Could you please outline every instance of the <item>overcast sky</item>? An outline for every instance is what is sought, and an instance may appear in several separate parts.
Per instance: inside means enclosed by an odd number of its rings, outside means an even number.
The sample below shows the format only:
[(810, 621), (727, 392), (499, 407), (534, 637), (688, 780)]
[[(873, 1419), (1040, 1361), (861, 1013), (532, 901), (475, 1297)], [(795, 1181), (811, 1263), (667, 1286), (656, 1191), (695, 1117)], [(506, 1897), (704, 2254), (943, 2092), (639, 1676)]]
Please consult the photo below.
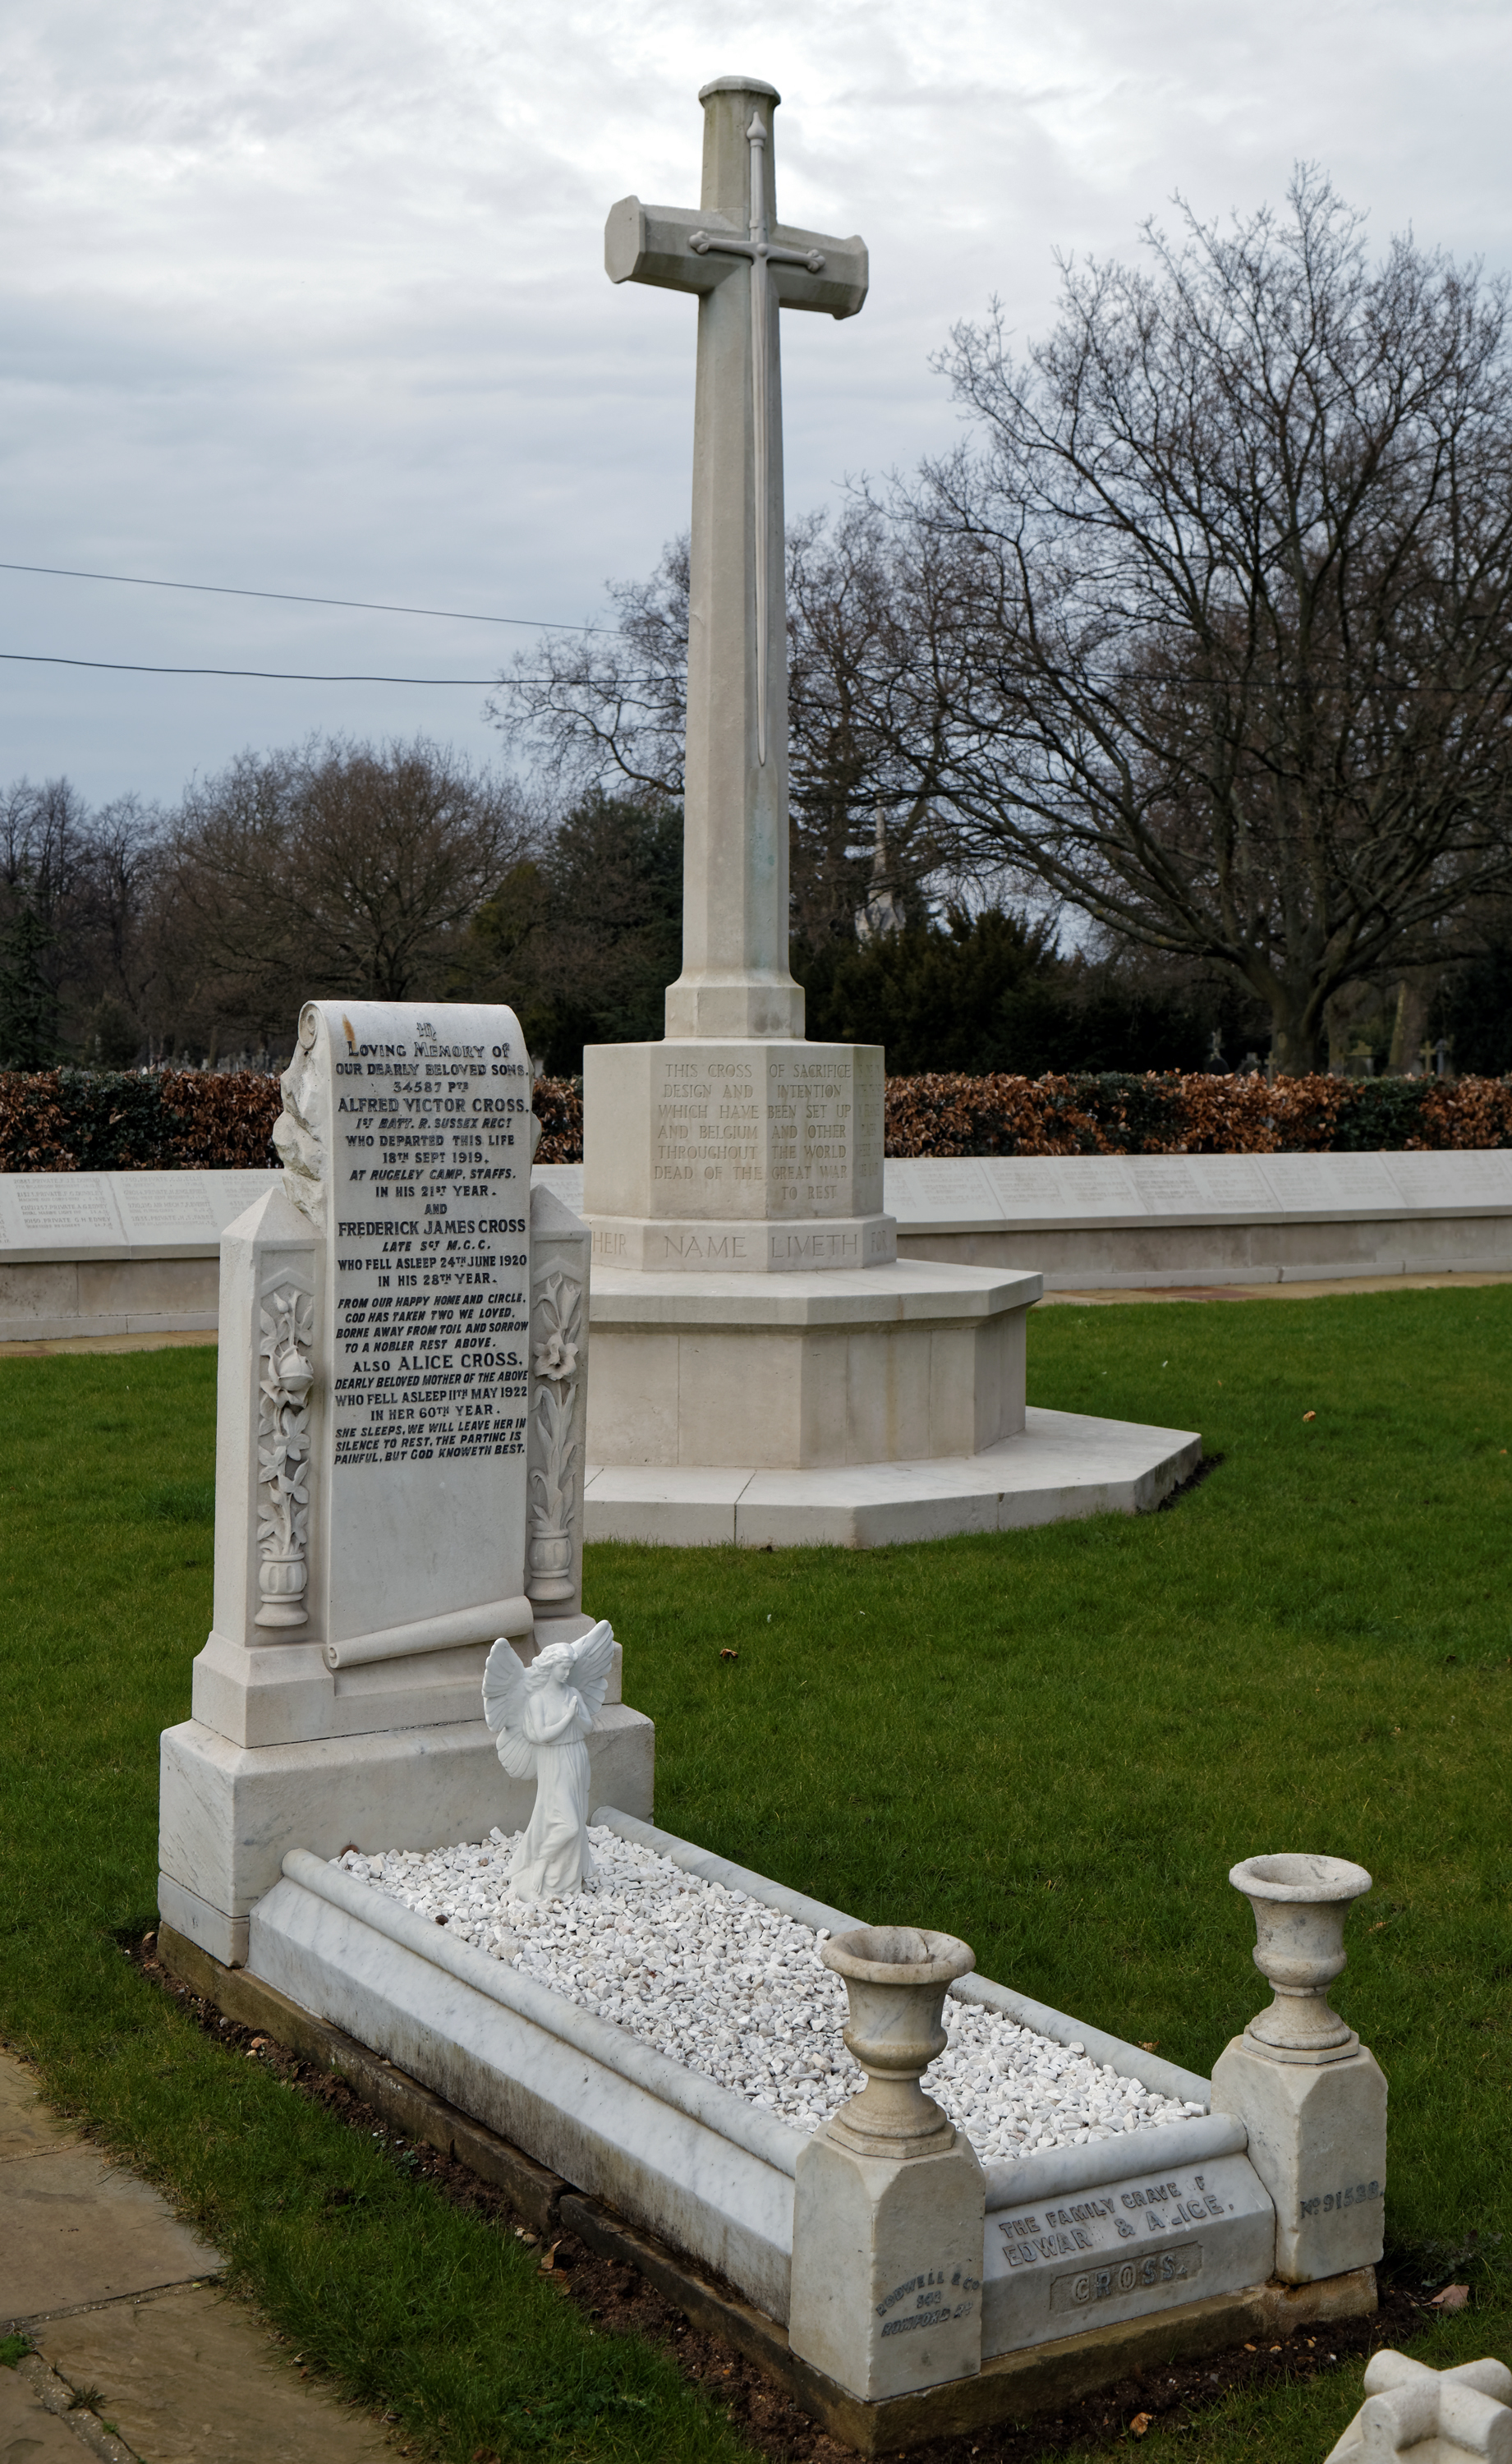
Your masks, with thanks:
[[(0, 559), (551, 620), (602, 619), (604, 579), (643, 574), (688, 515), (695, 305), (604, 278), (602, 221), (617, 196), (697, 205), (702, 81), (734, 70), (776, 82), (778, 198), (784, 218), (868, 240), (873, 290), (858, 320), (783, 319), (789, 512), (825, 502), (850, 473), (909, 463), (954, 435), (954, 414), (930, 355), (997, 292), (1020, 336), (1042, 330), (1055, 300), (1054, 251), (1133, 253), (1139, 223), (1182, 190), (1204, 216), (1281, 198), (1296, 159), (1319, 160), (1385, 237), (1411, 222), (1420, 240), (1512, 265), (1506, 137), (1512, 15), (1503, 1), (1062, 0), (764, 0), (762, 7), (442, 0), (10, 0), (0, 31)], [(322, 732), (438, 735), (491, 759), (482, 691), (172, 679), (0, 663), (0, 781), (68, 773), (96, 801), (131, 789), (164, 801), (234, 754)], [(528, 635), (486, 626), (267, 605), (0, 572), (0, 649), (96, 659), (487, 678)]]

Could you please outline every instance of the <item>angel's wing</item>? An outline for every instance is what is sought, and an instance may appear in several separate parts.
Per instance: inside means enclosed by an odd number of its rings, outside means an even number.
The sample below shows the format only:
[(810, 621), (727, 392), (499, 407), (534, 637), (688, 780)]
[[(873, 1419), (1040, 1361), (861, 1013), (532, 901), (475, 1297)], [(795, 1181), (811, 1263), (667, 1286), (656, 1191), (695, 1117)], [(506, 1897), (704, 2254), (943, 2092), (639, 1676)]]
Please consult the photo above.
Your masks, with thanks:
[(582, 1699), (589, 1713), (595, 1716), (602, 1707), (612, 1665), (615, 1641), (612, 1627), (607, 1621), (601, 1620), (572, 1647), (571, 1682)]
[(533, 1776), (536, 1771), (536, 1749), (520, 1730), (507, 1727), (499, 1732), (497, 1740), (497, 1755), (502, 1768), (512, 1777), (522, 1779)]
[(501, 1636), (490, 1648), (483, 1678), (483, 1701), (485, 1721), (490, 1730), (496, 1733), (505, 1727), (518, 1728), (522, 1722), (527, 1695), (522, 1665), (510, 1641)]

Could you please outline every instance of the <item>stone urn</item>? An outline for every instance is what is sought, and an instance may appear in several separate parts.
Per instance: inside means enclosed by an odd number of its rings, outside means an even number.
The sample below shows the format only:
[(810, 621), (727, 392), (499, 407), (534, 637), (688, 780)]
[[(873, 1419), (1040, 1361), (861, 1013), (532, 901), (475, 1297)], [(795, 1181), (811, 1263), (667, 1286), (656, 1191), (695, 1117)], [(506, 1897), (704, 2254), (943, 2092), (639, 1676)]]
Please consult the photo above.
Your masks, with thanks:
[(920, 2076), (949, 2042), (940, 2018), (948, 1985), (975, 1967), (975, 1954), (966, 1943), (946, 1934), (908, 1927), (867, 1927), (832, 1937), (822, 1947), (822, 1963), (844, 1979), (850, 2008), (844, 2043), (867, 2075), (867, 2084), (826, 2124), (828, 2136), (852, 2152), (892, 2161), (943, 2154), (954, 2146), (956, 2132), (937, 2103), (921, 2090)]
[(1258, 1928), (1254, 1962), (1275, 1990), (1273, 2004), (1249, 2021), (1245, 2034), (1274, 2059), (1308, 2063), (1336, 2061), (1357, 2052), (1360, 2039), (1330, 2007), (1327, 1991), (1348, 1964), (1343, 1947), (1344, 1921), (1350, 1903), (1372, 1887), (1371, 1876), (1358, 1864), (1326, 1856), (1286, 1853), (1247, 1859), (1230, 1870), (1231, 1884), (1250, 1901)]

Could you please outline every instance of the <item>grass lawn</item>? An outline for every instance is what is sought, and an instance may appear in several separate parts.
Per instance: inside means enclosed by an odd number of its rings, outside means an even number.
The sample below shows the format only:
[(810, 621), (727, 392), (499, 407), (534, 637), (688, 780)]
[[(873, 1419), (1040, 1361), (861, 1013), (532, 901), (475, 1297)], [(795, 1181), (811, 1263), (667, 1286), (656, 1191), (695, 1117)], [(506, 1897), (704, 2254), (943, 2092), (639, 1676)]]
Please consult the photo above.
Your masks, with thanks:
[[(1351, 1918), (1339, 2004), (1386, 2068), (1392, 2093), (1389, 2246), (1412, 2280), (1466, 2279), (1474, 2300), (1417, 2348), (1436, 2364), (1512, 2347), (1508, 2090), (1512, 2082), (1512, 1858), (1505, 1782), (1512, 1698), (1505, 1540), (1512, 1499), (1512, 1287), (1227, 1306), (1041, 1310), (1030, 1324), (1032, 1400), (1198, 1429), (1223, 1463), (1172, 1512), (866, 1553), (591, 1550), (587, 1602), (625, 1640), (626, 1696), (658, 1721), (658, 1817), (671, 1829), (875, 1921), (920, 1921), (965, 1936), (984, 1971), (1204, 2072), (1267, 1991), (1250, 1963), (1252, 1919), (1225, 1878), (1239, 1856), (1291, 1846), (1356, 1858), (1376, 1881)], [(118, 1936), (154, 1922), (158, 1730), (188, 1714), (190, 1663), (209, 1622), (214, 1353), (185, 1351), (0, 1362), (0, 1646), (5, 1656), (0, 2029), (40, 2062), (46, 2082), (201, 2221), (268, 2313), (349, 2390), (395, 2413), (427, 2453), (732, 2460), (748, 2453), (712, 2405), (650, 2346), (597, 2333), (537, 2275), (532, 2257), (178, 2014), (119, 1954)], [(1358, 2371), (1221, 2404), (1186, 2431), (1150, 2431), (1144, 2453), (1319, 2464), (1358, 2399)]]

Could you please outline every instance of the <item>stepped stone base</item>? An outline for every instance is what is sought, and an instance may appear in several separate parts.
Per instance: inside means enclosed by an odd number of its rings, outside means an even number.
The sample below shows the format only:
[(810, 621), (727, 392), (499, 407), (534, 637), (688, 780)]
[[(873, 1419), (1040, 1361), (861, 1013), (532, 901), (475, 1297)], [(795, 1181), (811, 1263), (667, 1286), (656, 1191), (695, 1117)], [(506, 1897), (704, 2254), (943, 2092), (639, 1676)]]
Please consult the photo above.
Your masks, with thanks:
[(1022, 1431), (971, 1456), (825, 1465), (808, 1468), (589, 1463), (584, 1489), (585, 1537), (683, 1546), (734, 1543), (757, 1548), (815, 1545), (864, 1548), (980, 1531), (1015, 1529), (1094, 1513), (1150, 1511), (1197, 1468), (1203, 1456), (1199, 1434), (1027, 1407)]

